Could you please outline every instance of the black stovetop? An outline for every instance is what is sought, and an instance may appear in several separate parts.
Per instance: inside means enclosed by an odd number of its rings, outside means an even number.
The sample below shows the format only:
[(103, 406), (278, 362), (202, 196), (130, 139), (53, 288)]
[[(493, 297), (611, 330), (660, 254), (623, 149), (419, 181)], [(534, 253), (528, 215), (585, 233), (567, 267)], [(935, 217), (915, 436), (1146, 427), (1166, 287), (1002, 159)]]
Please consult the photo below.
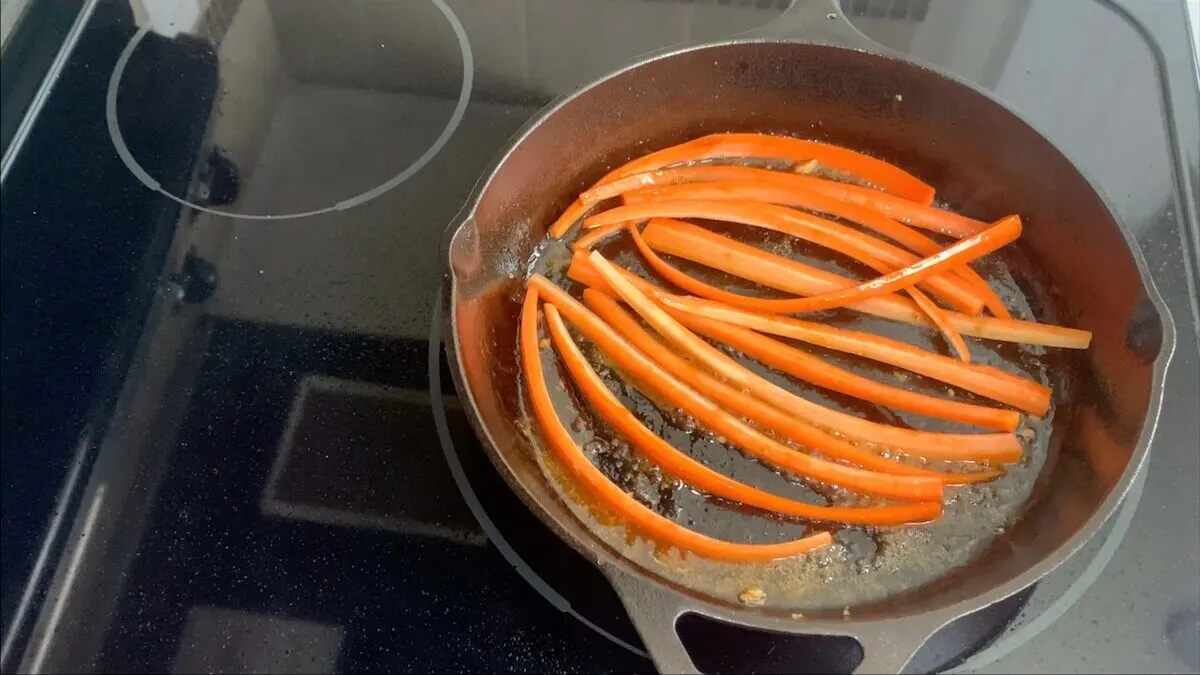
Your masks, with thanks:
[[(430, 375), (449, 387), (431, 323), (441, 283), (440, 239), (475, 182), (512, 134), (554, 98), (650, 50), (682, 41), (718, 39), (769, 21), (789, 0), (395, 0), (213, 0), (203, 3), (152, 3), (136, 21), (125, 0), (81, 0), (57, 17), (29, 14), (4, 48), (4, 143), (21, 151), (5, 154), (3, 190), (3, 525), (0, 536), (3, 671), (651, 671), (614, 596), (601, 589), (594, 569), (551, 537), (492, 473), (449, 388), (430, 398)], [(1087, 167), (1141, 236), (1186, 244), (1163, 252), (1163, 264), (1190, 265), (1186, 232), (1178, 239), (1169, 139), (1160, 121), (1179, 110), (1155, 104), (1156, 55), (1163, 52), (1172, 83), (1195, 71), (1178, 57), (1187, 37), (1172, 20), (1183, 8), (1164, 3), (1149, 44), (1113, 6), (1093, 1), (846, 0), (842, 5), (866, 33), (997, 91)], [(1200, 512), (1196, 457), (1181, 447), (1153, 457), (1142, 505), (1134, 503), (1112, 546), (1103, 537), (1036, 589), (1001, 641), (966, 666), (1007, 671), (1199, 668), (1194, 659)], [(75, 45), (58, 70), (37, 47), (48, 35)], [(1186, 292), (1170, 298), (1183, 325), (1196, 326)], [(1147, 91), (1122, 94), (1105, 75), (1115, 70)], [(56, 77), (43, 101), (36, 90), (47, 67)], [(791, 656), (767, 668), (800, 669), (799, 656)], [(1066, 39), (1080, 60), (1054, 57)], [(11, 116), (29, 110), (31, 125), (20, 131)], [(494, 515), (485, 532), (472, 507)], [(1099, 150), (1092, 139), (1117, 135), (1125, 136)], [(1185, 153), (1200, 141), (1184, 129)], [(1167, 536), (1176, 552), (1155, 553)]]

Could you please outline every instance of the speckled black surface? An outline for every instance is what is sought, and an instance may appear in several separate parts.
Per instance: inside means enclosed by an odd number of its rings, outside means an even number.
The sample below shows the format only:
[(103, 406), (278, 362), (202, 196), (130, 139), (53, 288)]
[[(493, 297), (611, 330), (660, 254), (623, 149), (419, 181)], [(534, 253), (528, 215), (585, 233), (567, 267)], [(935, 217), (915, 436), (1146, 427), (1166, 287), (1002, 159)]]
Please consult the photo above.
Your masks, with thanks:
[[(493, 548), (438, 539), (266, 518), (257, 507), (300, 374), (315, 373), (402, 388), (421, 388), (425, 385), (427, 344), (223, 321), (215, 324), (193, 403), (149, 528), (131, 573), (99, 669), (105, 672), (153, 672), (167, 669), (176, 651), (188, 609), (205, 604), (344, 626), (345, 636), (337, 666), (343, 671), (646, 671), (650, 664), (555, 611), (524, 582)], [(425, 496), (457, 506), (458, 494), (441, 490)]]

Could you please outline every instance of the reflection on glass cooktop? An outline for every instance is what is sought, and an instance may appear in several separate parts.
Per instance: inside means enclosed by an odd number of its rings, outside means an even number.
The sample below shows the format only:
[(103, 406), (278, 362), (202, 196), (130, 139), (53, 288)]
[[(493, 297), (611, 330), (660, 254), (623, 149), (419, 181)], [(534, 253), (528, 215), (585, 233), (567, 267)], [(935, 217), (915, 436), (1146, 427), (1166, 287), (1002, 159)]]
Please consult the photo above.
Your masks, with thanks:
[(166, 475), (97, 666), (103, 672), (176, 669), (180, 673), (290, 664), (321, 663), (319, 670), (445, 671), (462, 669), (555, 671), (585, 669), (645, 670), (645, 662), (573, 622), (564, 623), (546, 609), (488, 543), (461, 500), (438, 448), (426, 388), (426, 343), (220, 320), (212, 328), (187, 415), (176, 440), (177, 456)]
[[(730, 36), (772, 21), (791, 0), (206, 0), (178, 3), (95, 0), (60, 76), (5, 181), (4, 236), (4, 671), (499, 671), (649, 671), (651, 664), (549, 605), (501, 556), (469, 513), (442, 457), (428, 399), (427, 359), (430, 319), (442, 274), (438, 245), (472, 188), (512, 135), (552, 100), (652, 50)], [(865, 33), (894, 49), (929, 60), (998, 93), (1085, 166), (1138, 237), (1160, 239), (1178, 223), (1153, 50), (1118, 12), (1095, 0), (840, 0), (839, 5)], [(1197, 605), (1197, 458), (1168, 447), (1152, 463), (1142, 507), (1119, 548), (1099, 541), (1037, 588), (1016, 624), (1046, 632), (978, 667), (1009, 671), (1197, 668), (1188, 637)], [(1154, 28), (1175, 74), (1179, 24), (1165, 1)], [(1098, 552), (1109, 567), (1086, 592), (1076, 584)], [(1163, 246), (1161, 265), (1183, 267), (1187, 247)], [(452, 432), (471, 435), (462, 415), (451, 415)], [(1187, 296), (1167, 298), (1185, 316)], [(1174, 563), (1153, 552), (1183, 550)], [(1038, 616), (1062, 615), (1047, 629)]]

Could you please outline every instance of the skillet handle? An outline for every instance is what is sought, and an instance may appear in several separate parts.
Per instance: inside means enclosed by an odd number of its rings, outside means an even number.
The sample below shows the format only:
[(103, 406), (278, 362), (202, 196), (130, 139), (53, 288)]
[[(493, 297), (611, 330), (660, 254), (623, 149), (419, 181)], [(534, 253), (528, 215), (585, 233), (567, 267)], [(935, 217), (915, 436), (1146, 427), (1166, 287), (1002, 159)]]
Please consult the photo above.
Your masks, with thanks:
[(764, 25), (744, 33), (744, 37), (778, 40), (800, 40), (874, 52), (884, 51), (881, 45), (866, 36), (853, 26), (840, 9), (838, 0), (793, 0), (792, 4), (777, 18)]
[(685, 598), (676, 592), (656, 586), (610, 565), (600, 565), (601, 569), (608, 578), (626, 610), (657, 670), (661, 673), (675, 673), (691, 675), (699, 675), (700, 672), (694, 664), (675, 628), (676, 621), (687, 610)]
[(935, 631), (920, 621), (910, 622), (900, 619), (888, 622), (885, 626), (856, 630), (852, 636), (860, 643), (863, 654), (862, 660), (852, 672), (856, 674), (871, 675), (887, 673), (905, 673), (908, 665), (916, 654)]
[[(710, 617), (709, 611), (698, 605), (693, 607), (686, 596), (648, 581), (608, 564), (601, 564), (600, 568), (608, 578), (624, 606), (657, 670), (662, 673), (686, 673), (691, 675), (700, 673), (676, 630), (676, 622), (684, 614), (692, 611)], [(850, 636), (861, 645), (863, 657), (852, 672), (858, 674), (903, 673), (914, 656), (940, 626), (917, 618), (906, 618), (855, 626), (839, 626), (837, 622), (811, 622), (795, 633), (813, 636)], [(768, 627), (785, 633), (795, 631), (795, 626)]]

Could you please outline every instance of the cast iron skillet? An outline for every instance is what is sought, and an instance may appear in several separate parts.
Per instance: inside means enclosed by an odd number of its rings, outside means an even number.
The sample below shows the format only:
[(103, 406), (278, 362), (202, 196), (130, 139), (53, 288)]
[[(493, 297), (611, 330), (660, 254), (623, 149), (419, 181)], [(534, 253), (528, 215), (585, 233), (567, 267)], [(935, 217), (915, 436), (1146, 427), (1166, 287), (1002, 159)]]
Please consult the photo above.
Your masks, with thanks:
[[(605, 572), (621, 597), (657, 666), (665, 672), (696, 671), (674, 628), (678, 617), (690, 613), (772, 632), (853, 636), (864, 648), (860, 672), (900, 672), (928, 637), (946, 624), (1027, 588), (1082, 546), (1112, 512), (1148, 454), (1175, 330), (1132, 242), (1088, 181), (1055, 147), (1012, 112), (970, 84), (886, 52), (853, 30), (830, 3), (812, 2), (797, 5), (753, 37), (675, 49), (611, 74), (551, 106), (521, 132), (487, 176), (448, 233), (445, 249), (450, 279), (447, 313), (450, 363), (473, 426), (501, 475), (540, 519)], [(612, 167), (657, 148), (719, 131), (765, 131), (829, 141), (875, 154), (909, 170), (937, 188), (940, 199), (967, 215), (989, 220), (1017, 210), (1027, 226), (1018, 249), (985, 271), (1019, 313), (1093, 331), (1093, 344), (1085, 353), (974, 343), (975, 358), (1014, 367), (1055, 387), (1054, 412), (1036, 425), (1026, 460), (998, 482), (953, 493), (947, 516), (935, 524), (890, 533), (840, 532), (834, 550), (786, 563), (742, 567), (659, 554), (588, 504), (542, 447), (525, 411), (516, 333), (524, 276), (535, 270), (561, 281), (567, 250), (560, 244), (542, 245), (548, 225), (573, 197)], [(750, 541), (778, 540), (803, 530), (795, 523), (774, 522), (709, 502), (677, 486), (652, 484), (651, 491), (674, 503), (680, 520), (709, 534)], [(654, 408), (631, 396), (630, 403), (671, 438), (741, 479), (775, 491), (804, 490), (677, 424), (654, 416)], [(604, 467), (635, 490), (657, 477), (611, 446)], [(737, 591), (751, 585), (762, 586), (769, 599), (762, 608), (739, 605)], [(570, 422), (580, 413), (564, 394), (558, 413)], [(581, 444), (593, 433), (578, 424)], [(899, 330), (874, 322), (870, 330)], [(905, 339), (933, 338), (904, 332)]]

